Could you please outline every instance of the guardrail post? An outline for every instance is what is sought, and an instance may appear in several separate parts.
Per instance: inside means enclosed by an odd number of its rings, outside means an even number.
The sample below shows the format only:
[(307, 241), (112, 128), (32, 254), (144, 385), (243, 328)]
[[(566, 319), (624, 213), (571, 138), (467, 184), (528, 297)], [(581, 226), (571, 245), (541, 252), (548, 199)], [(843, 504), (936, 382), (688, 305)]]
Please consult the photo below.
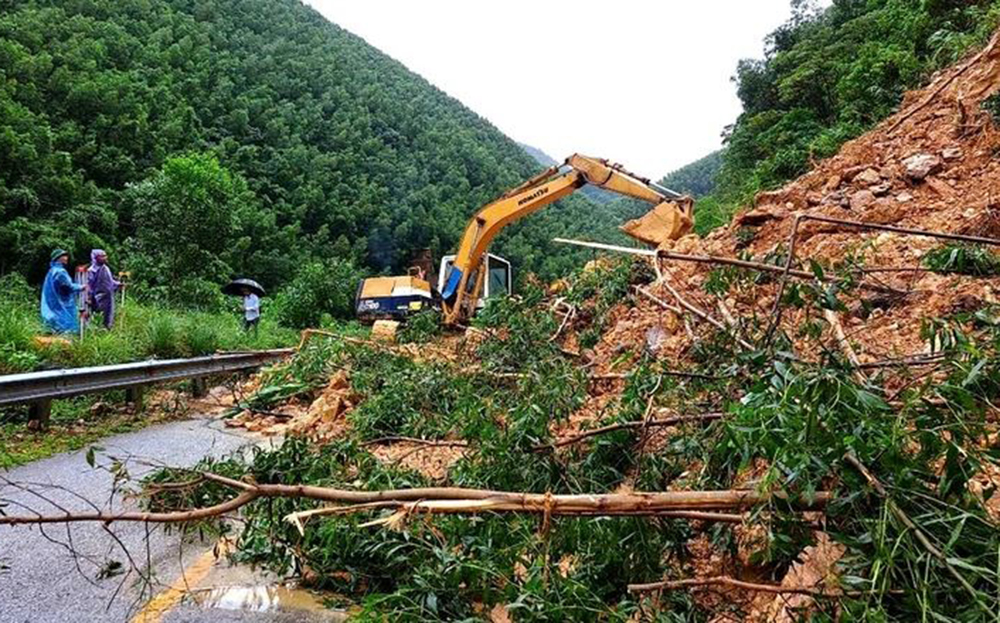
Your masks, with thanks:
[(48, 428), (51, 412), (51, 400), (40, 400), (42, 401), (32, 402), (29, 406), (29, 415), (28, 428), (31, 430), (40, 430)]
[(205, 377), (196, 377), (191, 379), (191, 389), (193, 397), (197, 398), (201, 398), (207, 395), (208, 391), (207, 384)]
[(126, 389), (126, 401), (132, 405), (136, 411), (142, 410), (143, 404), (143, 400), (145, 387), (141, 385), (133, 386)]

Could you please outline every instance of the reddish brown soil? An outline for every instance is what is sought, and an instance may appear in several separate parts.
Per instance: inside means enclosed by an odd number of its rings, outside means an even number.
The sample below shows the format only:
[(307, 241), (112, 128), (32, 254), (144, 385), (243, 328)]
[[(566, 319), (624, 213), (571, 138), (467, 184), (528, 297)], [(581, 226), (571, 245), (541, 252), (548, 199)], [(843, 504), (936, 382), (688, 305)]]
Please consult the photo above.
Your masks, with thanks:
[[(907, 94), (900, 112), (861, 137), (845, 144), (838, 155), (816, 164), (815, 169), (776, 191), (763, 193), (729, 225), (703, 238), (689, 236), (663, 247), (676, 252), (734, 257), (748, 253), (757, 260), (786, 249), (795, 216), (816, 215), (920, 229), (1000, 238), (1000, 131), (980, 104), (1000, 89), (1000, 32), (984, 50), (960, 64), (938, 73), (926, 88)], [(862, 362), (922, 353), (928, 348), (920, 336), (921, 321), (998, 301), (1000, 278), (977, 278), (908, 272), (872, 274), (865, 278), (909, 293), (899, 301), (887, 301), (866, 319), (844, 312), (839, 319)], [(922, 254), (944, 243), (939, 240), (804, 221), (796, 238), (796, 255), (800, 260), (817, 259), (828, 266), (843, 262), (849, 255), (863, 261), (866, 267), (919, 267)], [(611, 327), (595, 350), (601, 371), (625, 351), (637, 352), (655, 342), (660, 357), (675, 359), (687, 356), (692, 342), (681, 318), (642, 298), (636, 308), (616, 310)], [(703, 288), (712, 266), (662, 259), (663, 279), (677, 289), (687, 300), (723, 323), (727, 314), (744, 322), (755, 317), (767, 326), (777, 286), (775, 282), (732, 290), (724, 300), (725, 312)], [(805, 319), (804, 311), (785, 310), (781, 327), (793, 338)], [(648, 289), (670, 305), (678, 304), (661, 281)], [(688, 321), (698, 334), (704, 334), (707, 324), (690, 316)], [(811, 354), (802, 339), (800, 356)], [(860, 292), (869, 299), (875, 294)]]

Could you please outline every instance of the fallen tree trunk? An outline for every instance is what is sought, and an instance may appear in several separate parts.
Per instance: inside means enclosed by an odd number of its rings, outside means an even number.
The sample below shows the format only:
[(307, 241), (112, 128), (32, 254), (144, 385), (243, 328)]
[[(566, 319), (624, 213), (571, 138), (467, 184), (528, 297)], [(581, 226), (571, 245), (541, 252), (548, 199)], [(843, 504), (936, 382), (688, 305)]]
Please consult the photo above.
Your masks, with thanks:
[(412, 515), (425, 514), (476, 514), (486, 512), (507, 512), (580, 517), (648, 517), (681, 519), (723, 523), (742, 523), (748, 519), (748, 515), (698, 510), (636, 510), (632, 509), (618, 510), (613, 509), (597, 510), (568, 507), (556, 507), (554, 502), (542, 508), (509, 502), (489, 500), (430, 500), (406, 503), (380, 502), (347, 506), (333, 506), (307, 510), (289, 514), (284, 519), (295, 526), (303, 535), (305, 523), (315, 517), (338, 516), (379, 509), (394, 509), (396, 513), (362, 524), (363, 527), (382, 525), (396, 527)]
[[(745, 510), (772, 499), (787, 498), (782, 493), (773, 495), (743, 490), (641, 492), (615, 494), (580, 494), (558, 495), (547, 493), (525, 493), (449, 487), (437, 487), (373, 491), (358, 491), (303, 485), (258, 484), (239, 481), (211, 473), (202, 473), (203, 479), (242, 491), (237, 497), (220, 504), (203, 508), (171, 512), (106, 512), (21, 515), (0, 515), (0, 525), (94, 522), (109, 524), (114, 522), (181, 523), (216, 517), (233, 512), (255, 500), (263, 498), (300, 498), (340, 504), (396, 503), (401, 507), (409, 503), (417, 503), (420, 510), (428, 511), (473, 513), (496, 511), (538, 512), (550, 514), (645, 514), (669, 511), (722, 511)], [(795, 501), (794, 506), (800, 510), (812, 510), (824, 507), (831, 497), (829, 492), (819, 492), (810, 500)]]

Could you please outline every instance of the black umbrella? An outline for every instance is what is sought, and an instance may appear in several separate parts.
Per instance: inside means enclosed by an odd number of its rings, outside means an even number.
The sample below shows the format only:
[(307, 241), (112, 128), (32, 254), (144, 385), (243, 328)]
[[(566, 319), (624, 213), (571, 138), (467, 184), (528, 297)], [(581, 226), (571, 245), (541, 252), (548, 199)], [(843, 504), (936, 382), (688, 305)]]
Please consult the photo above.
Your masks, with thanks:
[(244, 287), (259, 296), (265, 296), (265, 291), (260, 284), (253, 280), (244, 278), (233, 280), (222, 288), (222, 293), (235, 296), (242, 296)]

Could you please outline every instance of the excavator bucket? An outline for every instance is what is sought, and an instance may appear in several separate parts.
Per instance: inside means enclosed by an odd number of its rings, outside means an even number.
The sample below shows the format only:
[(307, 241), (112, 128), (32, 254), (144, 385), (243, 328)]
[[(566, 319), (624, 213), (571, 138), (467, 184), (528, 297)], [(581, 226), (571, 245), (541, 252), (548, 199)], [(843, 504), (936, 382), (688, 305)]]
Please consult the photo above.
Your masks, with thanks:
[(661, 202), (642, 217), (629, 221), (620, 227), (621, 231), (642, 242), (658, 247), (665, 242), (679, 239), (690, 232), (693, 227), (693, 201), (688, 197), (683, 197), (678, 199)]

